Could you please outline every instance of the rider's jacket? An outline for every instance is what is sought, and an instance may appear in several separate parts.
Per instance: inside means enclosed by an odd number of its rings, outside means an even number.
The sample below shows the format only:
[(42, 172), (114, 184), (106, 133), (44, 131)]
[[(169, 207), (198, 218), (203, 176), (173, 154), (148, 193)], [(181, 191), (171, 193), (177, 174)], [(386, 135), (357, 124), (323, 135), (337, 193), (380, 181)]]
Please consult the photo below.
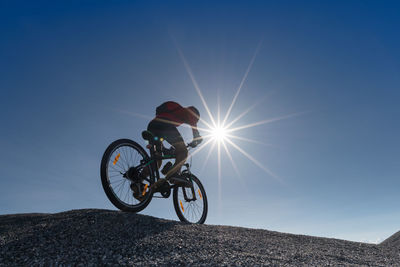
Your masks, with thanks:
[(171, 101), (167, 101), (169, 102), (165, 102), (157, 108), (156, 116), (156, 120), (159, 119), (162, 121), (166, 120), (171, 121), (172, 121), (174, 125), (178, 126), (184, 123), (188, 124), (194, 127), (196, 127), (196, 126), (198, 119), (188, 108), (183, 107), (179, 104), (175, 102)]

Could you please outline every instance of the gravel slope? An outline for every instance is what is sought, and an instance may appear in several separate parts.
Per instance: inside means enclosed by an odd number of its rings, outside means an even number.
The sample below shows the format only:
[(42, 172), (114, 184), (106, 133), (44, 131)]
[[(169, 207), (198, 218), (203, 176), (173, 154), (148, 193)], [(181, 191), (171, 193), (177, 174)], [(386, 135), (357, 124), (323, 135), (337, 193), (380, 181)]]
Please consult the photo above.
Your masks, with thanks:
[(383, 246), (331, 239), (280, 233), (276, 232), (235, 227), (202, 225), (189, 225), (173, 221), (159, 219), (148, 216), (116, 211), (88, 209), (90, 210), (75, 210), (54, 214), (21, 214), (0, 216), (0, 266), (11, 265), (19, 266), (30, 265), (116, 265), (241, 265), (245, 266), (260, 265), (287, 266), (390, 266), (400, 266), (400, 246)]
[(397, 232), (382, 242), (381, 241), (380, 246), (391, 247), (396, 247), (400, 248), (400, 231)]

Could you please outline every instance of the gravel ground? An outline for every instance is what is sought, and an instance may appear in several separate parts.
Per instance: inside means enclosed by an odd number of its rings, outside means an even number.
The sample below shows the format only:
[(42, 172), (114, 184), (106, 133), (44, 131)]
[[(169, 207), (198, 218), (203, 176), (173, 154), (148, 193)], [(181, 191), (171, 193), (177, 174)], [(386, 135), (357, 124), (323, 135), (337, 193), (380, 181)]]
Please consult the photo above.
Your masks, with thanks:
[(174, 221), (164, 220), (142, 215), (117, 211), (88, 209), (90, 210), (75, 210), (54, 214), (21, 214), (0, 216), (0, 266), (63, 265), (91, 266), (96, 265), (208, 265), (232, 265), (255, 266), (260, 265), (283, 266), (400, 266), (400, 246), (385, 246), (353, 242), (335, 239), (322, 238), (235, 227), (203, 225), (189, 225)]
[(381, 243), (380, 242), (380, 246), (392, 247), (396, 247), (400, 248), (400, 231), (397, 232), (385, 240)]

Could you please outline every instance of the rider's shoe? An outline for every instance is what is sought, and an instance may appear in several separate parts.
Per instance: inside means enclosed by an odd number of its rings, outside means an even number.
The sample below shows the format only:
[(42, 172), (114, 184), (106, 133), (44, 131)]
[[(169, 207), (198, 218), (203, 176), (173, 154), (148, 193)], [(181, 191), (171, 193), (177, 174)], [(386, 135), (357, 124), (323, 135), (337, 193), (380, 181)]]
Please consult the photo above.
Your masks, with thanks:
[(177, 173), (174, 174), (170, 176), (172, 177), (169, 177), (168, 181), (175, 185), (179, 186), (190, 187), (191, 185), (190, 181), (185, 177), (184, 176)]
[(133, 183), (131, 183), (130, 187), (133, 192), (133, 197), (140, 201), (140, 202), (143, 201), (146, 195), (145, 193), (143, 196), (143, 191), (145, 187), (145, 184), (141, 183), (140, 184), (140, 185)]
[(168, 171), (170, 170), (173, 165), (172, 162), (167, 162), (164, 166), (162, 170), (161, 171), (162, 174), (167, 175)]
[(142, 182), (136, 183), (131, 183), (130, 187), (133, 192), (133, 197), (140, 201), (144, 201), (142, 200), (144, 199), (146, 194), (144, 194), (145, 186), (146, 186), (142, 181), (146, 179), (147, 176), (142, 172), (141, 171), (138, 175), (138, 176), (137, 180)]

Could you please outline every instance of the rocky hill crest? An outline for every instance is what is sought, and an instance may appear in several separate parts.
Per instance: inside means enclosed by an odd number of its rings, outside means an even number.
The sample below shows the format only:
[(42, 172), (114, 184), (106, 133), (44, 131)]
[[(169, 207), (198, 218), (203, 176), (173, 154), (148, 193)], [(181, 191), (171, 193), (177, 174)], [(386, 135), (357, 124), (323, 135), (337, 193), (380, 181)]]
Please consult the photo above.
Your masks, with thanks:
[(149, 216), (108, 210), (87, 209), (83, 210), (75, 210), (53, 214), (20, 214), (0, 216), (0, 266), (63, 265), (107, 265), (111, 264), (140, 266), (141, 265), (233, 265), (252, 266), (256, 265), (295, 266), (357, 265), (368, 266), (398, 266), (400, 258), (399, 232), (379, 245), (353, 242), (342, 240), (281, 233), (271, 231), (224, 226), (204, 225), (189, 225), (174, 221), (159, 219)]

